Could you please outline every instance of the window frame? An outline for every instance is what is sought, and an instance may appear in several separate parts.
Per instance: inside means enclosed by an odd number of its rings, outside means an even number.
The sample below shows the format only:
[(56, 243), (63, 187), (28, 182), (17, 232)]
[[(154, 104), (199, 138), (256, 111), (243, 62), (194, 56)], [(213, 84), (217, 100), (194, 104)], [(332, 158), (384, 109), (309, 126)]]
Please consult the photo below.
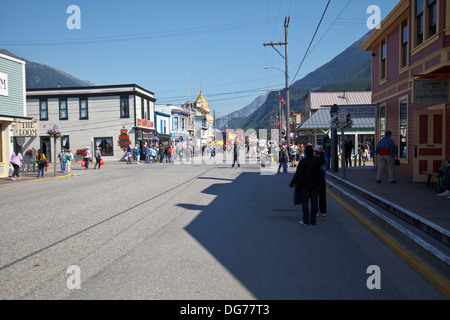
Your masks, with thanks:
[[(408, 19), (404, 19), (401, 24), (400, 27), (400, 58), (400, 69), (406, 68), (409, 64), (409, 26)], [(405, 36), (405, 32), (406, 30), (406, 34)]]
[[(408, 159), (408, 130), (409, 108), (409, 101), (408, 96), (403, 96), (398, 99), (399, 110), (398, 117), (399, 141), (398, 139), (399, 153), (399, 159), (402, 161), (407, 161)], [(405, 157), (403, 157), (403, 145), (406, 149), (406, 153)], [(403, 104), (405, 107), (405, 111), (402, 113), (402, 106)], [(403, 136), (406, 140), (403, 144), (402, 139), (402, 138)], [(406, 131), (404, 136), (402, 134), (402, 130)], [(402, 119), (402, 114), (406, 116)], [(404, 124), (402, 124), (402, 120), (404, 121)]]
[(380, 77), (380, 82), (386, 81), (387, 79), (387, 43), (386, 39), (383, 39), (380, 43), (380, 74), (379, 79)]
[[(49, 119), (48, 101), (47, 99), (40, 99), (39, 102), (39, 115), (40, 121), (48, 121)], [(46, 117), (43, 117), (43, 114), (42, 103), (45, 103), (46, 108), (45, 113), (46, 111)]]
[[(386, 130), (386, 113), (387, 107), (386, 109), (386, 104), (381, 104), (379, 107), (379, 129), (380, 139), (384, 137)], [(384, 117), (381, 116), (384, 114)], [(384, 110), (384, 112), (381, 111)]]
[[(122, 95), (119, 100), (120, 100), (119, 105), (120, 103), (119, 111), (120, 109), (120, 118), (130, 118), (129, 98), (129, 96), (127, 95)], [(125, 107), (124, 108), (124, 109), (121, 108)], [(122, 104), (124, 103), (125, 105)]]
[[(86, 97), (81, 97), (83, 98), (79, 98), (79, 120), (89, 120), (89, 109), (88, 98)], [(83, 105), (82, 101), (86, 101), (86, 116), (83, 116), (83, 112), (82, 114), (83, 109), (82, 105)]]
[[(97, 147), (97, 142), (98, 140), (102, 140), (101, 146), (102, 146), (100, 149), (101, 151), (101, 155), (104, 156), (114, 156), (114, 140), (112, 136), (110, 137), (94, 137), (93, 139), (94, 145), (94, 149), (98, 148)], [(105, 153), (105, 149), (103, 146), (103, 141), (107, 139), (110, 139), (111, 141), (111, 152), (109, 153)]]
[[(66, 98), (60, 98), (59, 101), (59, 120), (68, 120), (68, 99)], [(61, 108), (62, 104), (60, 103), (65, 102), (65, 109), (66, 115), (64, 118), (62, 115), (62, 111), (63, 109)]]

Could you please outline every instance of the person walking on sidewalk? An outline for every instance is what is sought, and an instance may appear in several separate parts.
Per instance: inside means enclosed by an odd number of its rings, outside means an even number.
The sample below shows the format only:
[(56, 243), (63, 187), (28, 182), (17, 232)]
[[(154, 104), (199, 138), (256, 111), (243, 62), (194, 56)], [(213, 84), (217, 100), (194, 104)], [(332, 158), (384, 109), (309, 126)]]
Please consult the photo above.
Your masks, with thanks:
[(99, 147), (97, 147), (95, 153), (94, 157), (95, 155), (96, 162), (94, 166), (94, 168), (95, 170), (98, 164), (98, 169), (100, 169), (101, 165), (101, 152)]
[(68, 152), (66, 154), (67, 163), (66, 164), (66, 170), (69, 174), (71, 170), (71, 165), (72, 161), (74, 161), (75, 160), (73, 155), (70, 148), (69, 150), (68, 148)]
[(84, 161), (86, 171), (87, 170), (89, 166), (89, 162), (91, 161), (92, 157), (90, 152), (89, 147), (86, 147), (86, 154), (83, 159)]
[[(309, 145), (305, 149), (305, 153), (306, 157), (300, 161), (293, 178), (288, 187), (291, 188), (296, 187), (299, 191), (299, 199), (296, 200), (302, 204), (302, 209), (303, 217), (299, 224), (306, 224), (316, 225), (316, 217), (318, 210), (318, 198), (320, 190), (321, 176), (321, 168), (325, 162), (324, 156), (315, 157), (314, 154), (313, 147)], [(311, 203), (311, 212), (309, 209), (309, 203)]]
[(58, 158), (60, 162), (61, 168), (61, 172), (65, 172), (66, 168), (67, 159), (65, 150), (63, 147), (61, 151), (58, 155)]
[(283, 173), (287, 173), (288, 171), (287, 167), (289, 160), (288, 154), (287, 154), (285, 145), (284, 147), (283, 145), (279, 153), (279, 165), (277, 173), (280, 173), (281, 168), (283, 168)]
[(16, 148), (15, 152), (12, 153), (10, 161), (14, 169), (14, 172), (10, 179), (13, 180), (17, 180), (13, 177), (17, 175), (17, 179), (21, 179), (19, 175), (19, 170), (22, 165), (23, 158), (21, 153), (20, 152), (19, 148)]
[(381, 184), (381, 176), (384, 170), (387, 165), (389, 178), (388, 179), (390, 183), (396, 183), (395, 176), (395, 160), (393, 160), (397, 157), (398, 151), (398, 147), (391, 138), (392, 134), (391, 131), (386, 131), (384, 137), (378, 143), (375, 150), (375, 154), (378, 155), (378, 166), (376, 182)]
[(37, 177), (43, 177), (44, 175), (44, 169), (46, 165), (47, 162), (45, 154), (44, 155), (42, 149), (39, 149), (37, 154), (36, 155), (36, 162), (38, 165), (38, 170)]

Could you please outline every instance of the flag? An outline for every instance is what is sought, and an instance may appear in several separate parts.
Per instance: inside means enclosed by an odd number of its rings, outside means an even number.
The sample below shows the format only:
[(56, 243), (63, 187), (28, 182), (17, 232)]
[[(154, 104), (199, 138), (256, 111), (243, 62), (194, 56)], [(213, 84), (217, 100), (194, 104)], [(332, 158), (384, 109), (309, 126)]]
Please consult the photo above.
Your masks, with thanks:
[(286, 105), (286, 104), (280, 94), (279, 96), (280, 102), (285, 105)]

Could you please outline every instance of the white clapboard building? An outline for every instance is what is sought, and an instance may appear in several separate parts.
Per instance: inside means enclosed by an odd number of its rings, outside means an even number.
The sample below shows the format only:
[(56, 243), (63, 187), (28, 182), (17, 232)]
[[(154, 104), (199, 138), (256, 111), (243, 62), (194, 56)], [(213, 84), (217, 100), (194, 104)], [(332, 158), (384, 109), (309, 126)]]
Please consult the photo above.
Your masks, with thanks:
[(62, 148), (71, 149), (77, 160), (82, 159), (81, 150), (86, 147), (90, 147), (92, 153), (99, 146), (105, 162), (109, 160), (124, 160), (125, 147), (138, 145), (143, 149), (145, 145), (151, 141), (155, 133), (154, 116), (154, 104), (156, 100), (153, 93), (135, 84), (117, 85), (63, 88), (65, 87), (37, 89), (28, 89), (26, 93), (26, 100), (28, 116), (39, 122), (39, 136), (26, 138), (21, 149), (25, 151), (42, 149), (49, 160), (53, 163), (55, 145), (54, 140), (47, 133), (48, 129), (57, 128), (61, 132), (61, 136), (56, 143), (56, 153), (59, 153)]

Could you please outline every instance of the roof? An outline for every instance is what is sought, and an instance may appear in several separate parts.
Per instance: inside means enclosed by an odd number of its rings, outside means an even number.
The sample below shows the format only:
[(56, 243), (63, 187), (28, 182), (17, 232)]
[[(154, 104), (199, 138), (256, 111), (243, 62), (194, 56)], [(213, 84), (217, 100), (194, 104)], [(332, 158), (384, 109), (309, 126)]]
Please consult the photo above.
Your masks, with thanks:
[(312, 92), (309, 94), (311, 107), (311, 110), (316, 110), (323, 106), (330, 106), (335, 104), (340, 105), (363, 105), (372, 103), (372, 91), (361, 91), (359, 92)]
[[(300, 130), (303, 129), (326, 129), (330, 128), (331, 117), (330, 112), (330, 107), (322, 107), (313, 114), (309, 119), (296, 128)], [(375, 118), (353, 118), (353, 128), (375, 128)]]

